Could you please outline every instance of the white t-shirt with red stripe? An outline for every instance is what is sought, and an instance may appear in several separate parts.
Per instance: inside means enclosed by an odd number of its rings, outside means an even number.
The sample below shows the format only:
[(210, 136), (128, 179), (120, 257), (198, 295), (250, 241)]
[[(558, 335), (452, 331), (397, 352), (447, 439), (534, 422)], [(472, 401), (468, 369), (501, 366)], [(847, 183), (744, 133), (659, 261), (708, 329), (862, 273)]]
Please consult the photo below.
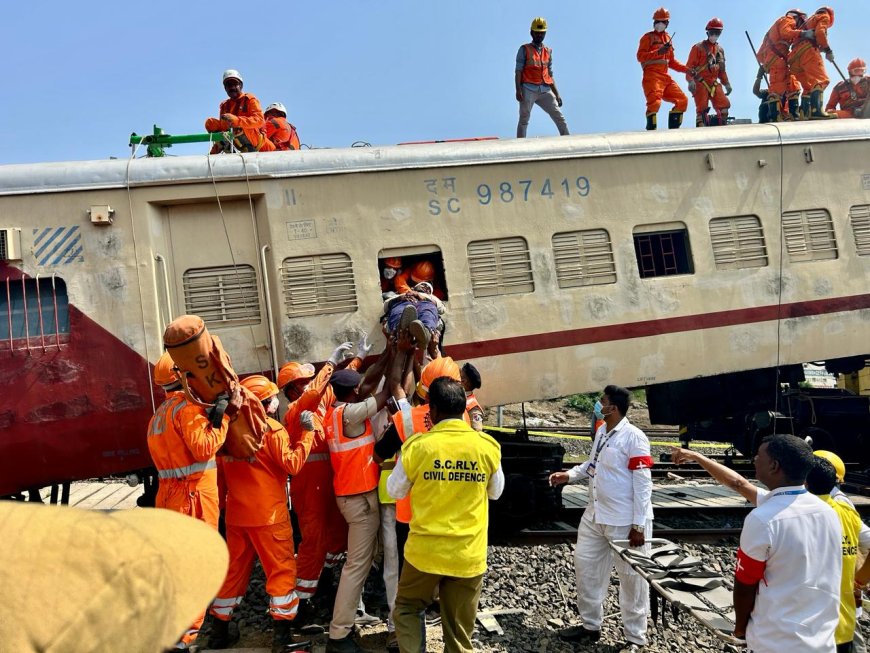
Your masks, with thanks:
[(777, 488), (759, 499), (759, 505), (746, 518), (740, 540), (735, 576), (738, 581), (750, 585), (758, 582), (758, 592), (746, 633), (747, 648), (756, 653), (774, 653), (807, 651), (833, 653), (836, 649), (834, 634), (839, 618), (840, 582), (842, 571), (842, 529), (835, 511), (817, 497), (807, 492), (803, 486)]
[(623, 418), (611, 431), (607, 431), (606, 424), (602, 424), (596, 432), (589, 460), (569, 470), (569, 483), (575, 483), (585, 478), (589, 479), (590, 494), (585, 516), (591, 517), (594, 523), (613, 526), (644, 525), (653, 515), (651, 497), (652, 487), (651, 470), (653, 463), (648, 438), (640, 429), (630, 423), (627, 418)]

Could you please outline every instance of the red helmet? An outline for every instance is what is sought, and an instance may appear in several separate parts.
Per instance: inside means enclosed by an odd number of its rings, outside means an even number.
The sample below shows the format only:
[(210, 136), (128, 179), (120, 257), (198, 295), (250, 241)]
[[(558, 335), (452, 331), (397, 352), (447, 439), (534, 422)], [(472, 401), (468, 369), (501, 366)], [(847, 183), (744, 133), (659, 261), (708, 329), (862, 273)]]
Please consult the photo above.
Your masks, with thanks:
[(169, 353), (165, 351), (154, 366), (153, 381), (156, 385), (163, 386), (172, 385), (180, 380), (175, 369), (175, 365)]
[(724, 25), (721, 19), (714, 17), (707, 24), (705, 29), (708, 31), (713, 30), (724, 30)]
[(301, 379), (309, 379), (314, 377), (315, 373), (315, 368), (309, 363), (288, 362), (280, 368), (277, 381), (278, 387), (283, 389), (288, 383)]
[(384, 260), (385, 266), (397, 269), (401, 268), (402, 264), (402, 259), (399, 257), (391, 257)]
[(851, 73), (853, 71), (860, 75), (863, 75), (866, 69), (866, 64), (864, 60), (859, 58), (857, 58), (849, 62), (847, 70)]
[(824, 13), (828, 13), (830, 17), (831, 25), (835, 24), (834, 23), (834, 12), (833, 8), (827, 6), (823, 6), (817, 9), (815, 13), (818, 14)]
[(424, 260), (418, 262), (413, 268), (411, 272), (411, 277), (414, 281), (419, 282), (426, 281), (430, 282), (434, 279), (435, 273), (435, 269), (433, 265), (430, 261)]
[(253, 375), (245, 378), (241, 381), (241, 385), (250, 390), (261, 402), (273, 396), (277, 395), (279, 390), (276, 384), (272, 382), (264, 376), (260, 375)]
[(665, 7), (660, 7), (654, 12), (653, 17), (653, 21), (669, 21), (670, 17), (669, 11)]

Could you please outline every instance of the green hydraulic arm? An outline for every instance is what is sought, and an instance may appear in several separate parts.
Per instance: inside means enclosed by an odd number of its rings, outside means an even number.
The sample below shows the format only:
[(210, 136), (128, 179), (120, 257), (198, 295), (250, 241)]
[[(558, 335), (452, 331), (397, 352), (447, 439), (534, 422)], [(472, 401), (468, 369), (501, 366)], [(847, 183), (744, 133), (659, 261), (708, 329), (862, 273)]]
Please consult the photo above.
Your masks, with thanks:
[(225, 142), (232, 145), (233, 136), (231, 131), (223, 132), (196, 134), (180, 135), (173, 136), (164, 132), (162, 128), (154, 124), (153, 135), (138, 136), (135, 132), (131, 134), (129, 144), (132, 147), (142, 144), (146, 145), (147, 157), (165, 157), (165, 149), (175, 144), (206, 142)]

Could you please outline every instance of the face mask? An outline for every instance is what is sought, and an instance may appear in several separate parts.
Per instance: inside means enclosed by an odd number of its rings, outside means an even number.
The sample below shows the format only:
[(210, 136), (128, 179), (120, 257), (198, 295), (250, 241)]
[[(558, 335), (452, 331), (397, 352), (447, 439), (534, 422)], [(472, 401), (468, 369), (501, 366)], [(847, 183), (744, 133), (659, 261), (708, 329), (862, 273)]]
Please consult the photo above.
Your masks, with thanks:
[(593, 410), (594, 414), (597, 419), (604, 419), (605, 415), (601, 412), (603, 407), (600, 401), (596, 401), (594, 405)]
[(279, 401), (277, 396), (271, 399), (268, 407), (266, 412), (270, 415), (275, 415), (279, 407)]
[(655, 22), (654, 25), (654, 30), (659, 33), (664, 32), (666, 28), (666, 24), (663, 22)]
[(857, 84), (861, 81), (862, 77), (860, 76), (853, 76), (855, 75), (849, 77), (852, 84)]
[(396, 275), (397, 272), (395, 268), (388, 267), (384, 269), (383, 274), (384, 278), (388, 280), (392, 280)]
[(708, 35), (708, 40), (709, 42), (714, 44), (718, 41), (719, 35), (717, 34), (712, 34)]

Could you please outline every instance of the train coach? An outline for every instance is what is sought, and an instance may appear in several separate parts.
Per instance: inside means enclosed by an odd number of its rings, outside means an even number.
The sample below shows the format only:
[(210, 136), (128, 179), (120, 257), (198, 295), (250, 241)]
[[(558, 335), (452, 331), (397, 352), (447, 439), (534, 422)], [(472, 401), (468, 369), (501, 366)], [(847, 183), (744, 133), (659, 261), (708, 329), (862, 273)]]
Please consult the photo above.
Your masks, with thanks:
[(285, 359), (321, 361), (337, 341), (379, 331), (382, 271), (388, 258), (431, 262), (448, 310), (444, 349), (456, 359), (473, 360), (483, 375), (482, 402), (492, 405), (598, 390), (607, 383), (644, 386), (814, 361), (866, 360), (870, 328), (870, 123), (846, 119), (821, 123), (731, 126), (727, 128), (215, 156), (195, 156), (2, 166), (0, 174), (0, 496), (59, 482), (148, 468), (145, 425), (161, 397), (150, 382), (151, 365), (162, 352), (162, 331), (171, 318), (197, 313), (222, 340), (239, 373), (273, 373)]

